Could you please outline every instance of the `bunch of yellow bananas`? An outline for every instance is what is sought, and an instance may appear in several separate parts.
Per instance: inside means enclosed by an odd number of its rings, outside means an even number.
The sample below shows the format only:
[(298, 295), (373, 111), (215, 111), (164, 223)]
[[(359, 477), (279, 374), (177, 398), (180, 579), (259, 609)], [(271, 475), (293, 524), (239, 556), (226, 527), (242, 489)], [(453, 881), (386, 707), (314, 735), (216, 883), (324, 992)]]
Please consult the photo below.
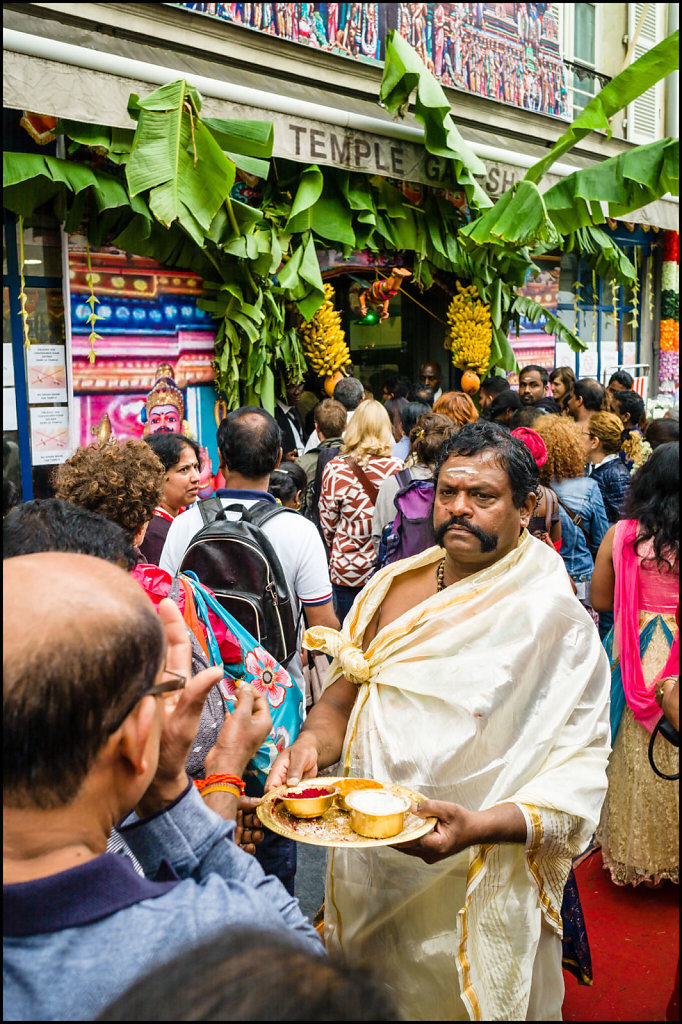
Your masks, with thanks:
[(341, 326), (341, 315), (333, 306), (334, 289), (330, 284), (324, 284), (325, 301), (310, 321), (304, 321), (298, 328), (305, 356), (310, 366), (321, 377), (333, 375), (343, 366), (351, 363), (351, 356), (344, 339), (345, 334)]
[(475, 284), (466, 286), (456, 281), (457, 294), (453, 298), (447, 312), (449, 328), (445, 338), (445, 347), (450, 350), (453, 364), (463, 370), (470, 369), (481, 376), (485, 375), (490, 359), (492, 336), (492, 324), (489, 304), (482, 304)]

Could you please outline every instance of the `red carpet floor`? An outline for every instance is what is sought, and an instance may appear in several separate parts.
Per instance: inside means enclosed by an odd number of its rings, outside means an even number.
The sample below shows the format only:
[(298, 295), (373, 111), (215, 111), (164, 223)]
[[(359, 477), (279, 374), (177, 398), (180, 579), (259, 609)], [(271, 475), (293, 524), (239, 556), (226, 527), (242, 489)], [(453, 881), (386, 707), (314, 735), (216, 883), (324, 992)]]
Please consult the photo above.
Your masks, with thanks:
[(566, 991), (562, 1017), (568, 1021), (664, 1021), (674, 982), (679, 950), (679, 887), (668, 882), (659, 890), (650, 890), (641, 885), (635, 888), (614, 886), (602, 864), (601, 851), (597, 850), (578, 866), (575, 871), (590, 946), (594, 981), (592, 987), (580, 986), (573, 975), (564, 971)]

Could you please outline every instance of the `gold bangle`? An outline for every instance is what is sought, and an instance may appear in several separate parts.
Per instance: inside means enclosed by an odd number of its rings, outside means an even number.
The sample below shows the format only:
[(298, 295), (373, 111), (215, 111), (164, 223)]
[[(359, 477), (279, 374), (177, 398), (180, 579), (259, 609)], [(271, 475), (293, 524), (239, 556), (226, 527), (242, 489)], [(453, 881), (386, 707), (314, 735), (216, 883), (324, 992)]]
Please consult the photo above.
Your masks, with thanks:
[(202, 799), (204, 798), (212, 793), (219, 792), (227, 792), (239, 799), (240, 795), (241, 795), (237, 786), (229, 783), (216, 783), (204, 788), (201, 792)]

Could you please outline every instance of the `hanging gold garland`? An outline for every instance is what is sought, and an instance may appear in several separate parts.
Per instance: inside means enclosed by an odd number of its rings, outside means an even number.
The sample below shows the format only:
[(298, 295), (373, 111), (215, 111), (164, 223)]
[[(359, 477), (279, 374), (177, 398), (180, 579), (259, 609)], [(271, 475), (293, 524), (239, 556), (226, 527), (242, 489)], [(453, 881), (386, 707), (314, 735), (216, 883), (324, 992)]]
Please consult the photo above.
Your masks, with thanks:
[(633, 262), (635, 270), (635, 277), (632, 286), (632, 302), (633, 308), (630, 323), (634, 331), (639, 325), (639, 248), (634, 247)]
[(653, 261), (650, 253), (647, 259), (647, 290), (648, 318), (650, 322), (654, 320), (653, 288), (653, 284), (652, 265)]
[(19, 215), (20, 266), (20, 290), (19, 294), (20, 304), (20, 314), (22, 319), (23, 337), (23, 344), (26, 349), (30, 349), (31, 345), (28, 316), (28, 312), (26, 306), (27, 298), (25, 290), (25, 281), (24, 274), (25, 254), (23, 224), (23, 217)]
[(592, 345), (596, 347), (596, 324), (598, 312), (597, 311), (598, 300), (596, 280), (596, 272), (594, 268), (592, 271)]
[(86, 322), (90, 325), (91, 329), (88, 340), (90, 345), (88, 356), (89, 363), (94, 364), (96, 357), (95, 342), (103, 338), (95, 332), (95, 325), (97, 320), (105, 318), (95, 313), (95, 307), (100, 301), (95, 294), (93, 283), (93, 277), (91, 265), (90, 248), (88, 240), (86, 238), (86, 245), (88, 274), (86, 279), (90, 288), (90, 295), (85, 301), (90, 307), (91, 311)]
[(574, 297), (573, 307), (574, 311), (574, 332), (578, 333), (578, 324), (579, 302), (581, 301), (580, 290), (582, 286), (581, 281), (577, 280), (573, 283)]
[(618, 328), (618, 312), (617, 314), (618, 285), (616, 279), (612, 277), (611, 281), (612, 299), (613, 310), (612, 313), (612, 321), (617, 334)]

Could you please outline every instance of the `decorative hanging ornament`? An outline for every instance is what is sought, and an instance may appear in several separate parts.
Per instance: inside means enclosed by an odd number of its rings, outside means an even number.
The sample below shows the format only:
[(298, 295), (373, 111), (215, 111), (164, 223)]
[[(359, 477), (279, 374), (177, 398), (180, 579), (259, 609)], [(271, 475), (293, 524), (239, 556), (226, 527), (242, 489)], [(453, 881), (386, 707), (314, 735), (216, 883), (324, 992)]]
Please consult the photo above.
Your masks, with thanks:
[(90, 325), (91, 329), (88, 340), (90, 347), (87, 357), (91, 364), (94, 364), (97, 355), (95, 347), (95, 342), (103, 338), (95, 332), (95, 326), (97, 321), (105, 318), (95, 313), (95, 307), (100, 301), (95, 294), (94, 289), (94, 277), (91, 266), (91, 259), (89, 242), (86, 237), (86, 246), (88, 273), (86, 279), (90, 289), (90, 294), (85, 301), (90, 307), (90, 312), (86, 322)]
[(23, 217), (19, 216), (20, 267), (20, 289), (19, 293), (20, 307), (20, 315), (22, 320), (23, 338), (23, 344), (26, 349), (30, 349), (31, 345), (28, 315), (24, 273), (25, 257), (23, 221)]
[[(398, 293), (406, 279), (411, 276), (411, 272), (405, 268), (400, 267), (392, 270), (389, 278), (375, 280), (367, 289), (359, 294), (359, 301), (362, 318), (356, 322), (361, 325), (376, 323), (378, 319), (384, 320), (389, 318), (388, 310), (390, 299)], [(380, 310), (380, 314), (377, 318), (371, 319), (367, 308), (368, 304)]]

